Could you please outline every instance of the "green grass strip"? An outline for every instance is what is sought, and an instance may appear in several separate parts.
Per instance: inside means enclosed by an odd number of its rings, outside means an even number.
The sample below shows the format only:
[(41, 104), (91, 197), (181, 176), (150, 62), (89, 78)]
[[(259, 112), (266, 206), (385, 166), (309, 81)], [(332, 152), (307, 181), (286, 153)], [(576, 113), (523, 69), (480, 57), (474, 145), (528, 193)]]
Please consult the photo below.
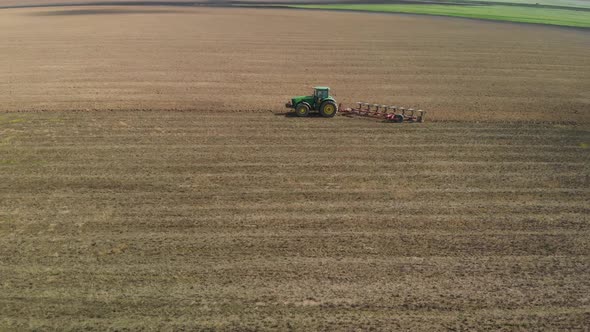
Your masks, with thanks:
[(503, 21), (533, 23), (575, 27), (590, 27), (590, 12), (562, 9), (541, 8), (497, 5), (487, 6), (435, 5), (408, 5), (386, 4), (335, 4), (333, 5), (294, 5), (288, 7), (301, 8), (346, 10), (350, 10), (376, 12), (390, 12), (401, 13), (424, 14), (484, 19)]
[(557, 6), (577, 8), (590, 8), (590, 0), (438, 0), (435, 2), (454, 3), (458, 3), (475, 2), (479, 3), (484, 2), (492, 3), (496, 4), (501, 3), (506, 3), (512, 5), (526, 4), (527, 5), (536, 5), (534, 4), (542, 5)]

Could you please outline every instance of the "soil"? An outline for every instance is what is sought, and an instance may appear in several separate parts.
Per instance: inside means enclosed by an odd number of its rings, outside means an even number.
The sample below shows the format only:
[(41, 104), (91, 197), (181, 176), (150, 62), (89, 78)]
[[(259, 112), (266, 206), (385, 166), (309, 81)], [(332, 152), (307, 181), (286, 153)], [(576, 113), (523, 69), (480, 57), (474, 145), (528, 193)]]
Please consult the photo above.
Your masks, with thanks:
[(1, 61), (9, 65), (0, 67), (0, 109), (5, 111), (26, 110), (142, 109), (223, 110), (280, 110), (290, 97), (309, 93), (314, 85), (328, 85), (339, 102), (351, 107), (358, 101), (425, 109), (430, 112), (430, 120), (509, 121), (567, 121), (586, 123), (590, 122), (590, 59), (587, 55), (590, 34), (584, 31), (457, 19), (394, 15), (306, 11), (209, 8), (142, 7), (100, 7), (5, 9), (0, 12)]
[(216, 112), (133, 111), (9, 113), (1, 116), (0, 173), (0, 238), (1, 312), (0, 329), (83, 330), (360, 330), (505, 329), (548, 330), (584, 328), (590, 321), (590, 289), (589, 156), (582, 142), (590, 142), (590, 131), (569, 125), (462, 123), (393, 124), (346, 118), (292, 118), (267, 112), (230, 113)]
[[(417, 16), (277, 10), (102, 6), (98, 7), (0, 9), (0, 330), (104, 331), (109, 330), (343, 331), (400, 330), (582, 330), (590, 325), (590, 154), (590, 82), (589, 33), (578, 30)], [(308, 93), (314, 85), (328, 85), (340, 103), (369, 102), (427, 109), (427, 122), (397, 124), (338, 116), (332, 119), (287, 117), (283, 105), (290, 97)]]

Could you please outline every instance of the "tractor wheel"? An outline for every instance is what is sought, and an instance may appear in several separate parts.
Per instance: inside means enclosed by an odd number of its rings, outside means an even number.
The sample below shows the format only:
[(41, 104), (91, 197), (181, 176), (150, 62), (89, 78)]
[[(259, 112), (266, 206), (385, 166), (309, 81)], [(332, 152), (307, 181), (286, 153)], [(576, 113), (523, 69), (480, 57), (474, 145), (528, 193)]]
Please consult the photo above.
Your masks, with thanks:
[(335, 102), (331, 101), (325, 101), (327, 102), (322, 103), (320, 107), (320, 113), (322, 117), (334, 117), (336, 114), (337, 110), (337, 106)]
[(298, 117), (304, 117), (308, 116), (310, 109), (310, 108), (307, 104), (301, 103), (299, 104), (298, 104), (295, 110), (295, 112)]

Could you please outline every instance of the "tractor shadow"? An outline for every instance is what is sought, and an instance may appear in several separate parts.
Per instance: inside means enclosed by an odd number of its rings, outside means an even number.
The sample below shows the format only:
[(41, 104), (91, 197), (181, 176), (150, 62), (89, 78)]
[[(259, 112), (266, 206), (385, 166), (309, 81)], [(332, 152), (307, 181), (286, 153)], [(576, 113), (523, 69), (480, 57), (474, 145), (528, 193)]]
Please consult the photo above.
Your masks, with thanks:
[[(295, 114), (297, 113), (290, 111), (292, 112), (286, 111), (288, 112), (284, 112), (274, 113), (275, 116), (283, 116), (289, 118), (301, 118)], [(318, 113), (311, 113), (307, 116), (303, 118), (324, 118)]]

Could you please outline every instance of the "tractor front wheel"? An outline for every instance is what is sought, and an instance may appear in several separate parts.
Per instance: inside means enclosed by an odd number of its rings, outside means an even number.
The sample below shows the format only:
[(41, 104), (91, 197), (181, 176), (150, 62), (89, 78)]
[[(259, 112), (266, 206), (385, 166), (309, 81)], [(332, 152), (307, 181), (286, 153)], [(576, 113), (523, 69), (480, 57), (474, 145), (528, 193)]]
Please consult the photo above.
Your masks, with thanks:
[(337, 110), (337, 106), (335, 102), (331, 101), (325, 101), (320, 107), (320, 113), (322, 117), (334, 117), (336, 114)]
[(311, 108), (307, 105), (303, 103), (299, 103), (301, 104), (298, 104), (295, 110), (296, 115), (299, 117), (304, 117), (308, 116), (310, 109)]

